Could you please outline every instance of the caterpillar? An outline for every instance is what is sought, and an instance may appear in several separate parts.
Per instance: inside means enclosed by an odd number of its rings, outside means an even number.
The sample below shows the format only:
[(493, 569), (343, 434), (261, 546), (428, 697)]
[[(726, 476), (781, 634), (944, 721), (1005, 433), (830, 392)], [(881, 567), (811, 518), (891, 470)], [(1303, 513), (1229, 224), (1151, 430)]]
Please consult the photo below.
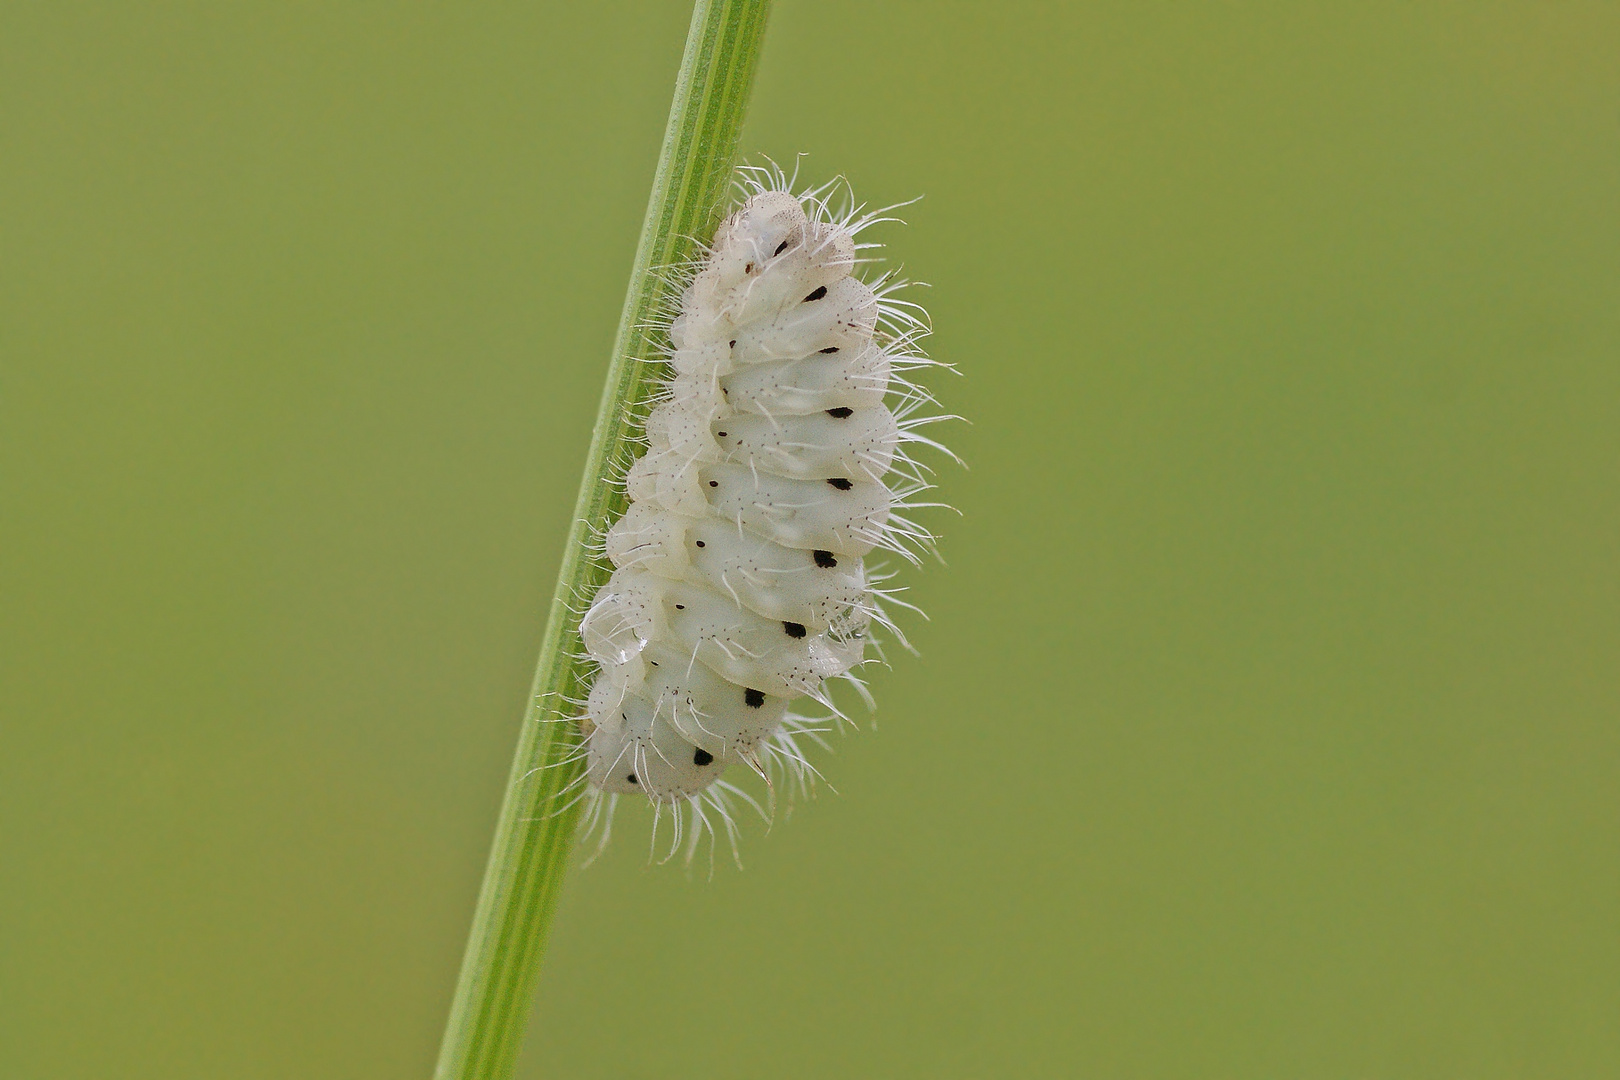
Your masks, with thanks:
[[(773, 806), (777, 779), (806, 794), (820, 775), (805, 753), (832, 721), (846, 719), (827, 689), (831, 680), (845, 680), (872, 704), (858, 669), (872, 659), (874, 626), (910, 650), (885, 605), (905, 606), (867, 556), (884, 551), (916, 563), (935, 538), (906, 514), (932, 484), (907, 449), (916, 444), (945, 449), (918, 429), (945, 417), (931, 414), (934, 398), (906, 375), (937, 363), (918, 348), (931, 329), (926, 311), (893, 295), (909, 283), (890, 272), (864, 282), (857, 270), (874, 261), (859, 235), (895, 207), (867, 212), (842, 181), (793, 194), (793, 179), (773, 165), (741, 167), (737, 178), (742, 200), (675, 284), (685, 287), (661, 325), (672, 347), (644, 429), (645, 452), (623, 476), (630, 507), (604, 534), (602, 552), (615, 568), (582, 615), (579, 634), (594, 668), (579, 724), (586, 834), (600, 826), (605, 846), (620, 795), (650, 800), (657, 814), (673, 812), (672, 857), (687, 833), (686, 859), (719, 821), (736, 852), (735, 797), (767, 815), (757, 800), (721, 776), (739, 763), (765, 779)], [(792, 711), (803, 698), (827, 713), (814, 718)]]

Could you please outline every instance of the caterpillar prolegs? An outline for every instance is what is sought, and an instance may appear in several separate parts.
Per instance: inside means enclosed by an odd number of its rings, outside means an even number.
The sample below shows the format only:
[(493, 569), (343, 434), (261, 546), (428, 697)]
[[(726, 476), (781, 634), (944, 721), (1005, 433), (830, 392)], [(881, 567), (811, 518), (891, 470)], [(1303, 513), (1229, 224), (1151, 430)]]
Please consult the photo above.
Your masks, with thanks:
[[(579, 631), (596, 668), (580, 724), (589, 828), (607, 827), (619, 795), (643, 796), (676, 821), (671, 854), (723, 825), (736, 850), (731, 798), (759, 803), (720, 776), (737, 764), (805, 793), (818, 775), (804, 751), (841, 712), (827, 691), (830, 679), (848, 680), (866, 697), (857, 669), (868, 661), (874, 625), (905, 646), (884, 605), (901, 605), (866, 558), (887, 551), (915, 563), (934, 538), (906, 514), (932, 484), (907, 449), (917, 444), (943, 449), (918, 430), (934, 420), (931, 396), (906, 375), (933, 362), (918, 347), (931, 328), (922, 309), (893, 295), (907, 283), (890, 273), (863, 282), (859, 271), (873, 261), (860, 233), (888, 217), (855, 204), (842, 181), (794, 195), (791, 180), (775, 167), (744, 167), (738, 175), (744, 201), (717, 229), (667, 322), (669, 370), (645, 424), (646, 451), (624, 477), (631, 506), (605, 536), (604, 551), (616, 569), (588, 606)], [(817, 719), (793, 711), (800, 698), (818, 704), (827, 714)]]

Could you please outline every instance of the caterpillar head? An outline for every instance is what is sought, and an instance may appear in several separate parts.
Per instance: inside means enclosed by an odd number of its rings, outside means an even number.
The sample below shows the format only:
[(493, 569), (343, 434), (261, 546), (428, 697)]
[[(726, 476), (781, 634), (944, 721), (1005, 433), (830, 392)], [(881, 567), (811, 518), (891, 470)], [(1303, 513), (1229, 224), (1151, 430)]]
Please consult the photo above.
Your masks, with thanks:
[[(718, 230), (708, 263), (695, 279), (682, 301), (683, 316), (718, 331), (749, 321), (759, 315), (802, 302), (804, 298), (852, 273), (857, 248), (849, 231), (823, 222), (808, 221), (798, 200), (784, 191), (765, 191), (750, 198)], [(681, 326), (681, 340), (688, 338), (690, 326)]]
[(769, 259), (801, 241), (807, 224), (806, 215), (798, 199), (786, 191), (765, 191), (752, 196), (721, 225), (712, 244), (714, 256), (708, 269), (717, 270), (721, 279), (736, 279), (753, 272)]

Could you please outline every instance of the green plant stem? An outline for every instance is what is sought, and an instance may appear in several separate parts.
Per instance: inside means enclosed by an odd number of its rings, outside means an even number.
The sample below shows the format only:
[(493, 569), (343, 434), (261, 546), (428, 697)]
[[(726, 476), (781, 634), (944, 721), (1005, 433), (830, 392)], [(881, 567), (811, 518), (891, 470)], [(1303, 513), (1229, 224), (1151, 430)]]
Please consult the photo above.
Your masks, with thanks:
[(722, 210), (767, 19), (769, 0), (697, 0), (575, 511), (515, 757), (435, 1073), (436, 1080), (483, 1080), (512, 1075), (549, 930), (568, 863), (579, 807), (557, 811), (567, 800), (556, 797), (579, 777), (579, 763), (564, 764), (571, 745), (568, 718), (576, 712), (565, 701), (583, 694), (576, 604), (606, 580), (611, 567), (590, 553), (589, 543), (626, 507), (622, 486), (612, 482), (612, 468), (633, 456), (633, 436), (661, 366), (645, 362), (668, 344), (651, 329), (671, 287), (653, 271), (683, 262), (695, 254), (695, 237), (711, 237)]

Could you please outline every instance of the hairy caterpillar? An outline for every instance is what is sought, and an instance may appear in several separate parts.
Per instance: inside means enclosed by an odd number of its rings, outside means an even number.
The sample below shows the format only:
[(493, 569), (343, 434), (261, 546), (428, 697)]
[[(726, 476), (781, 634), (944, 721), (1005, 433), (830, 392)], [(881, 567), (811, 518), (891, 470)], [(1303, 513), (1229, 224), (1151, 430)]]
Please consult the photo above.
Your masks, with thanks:
[[(875, 624), (907, 644), (884, 610), (884, 601), (900, 604), (863, 557), (879, 549), (915, 562), (934, 537), (902, 514), (929, 485), (907, 444), (939, 445), (916, 430), (942, 417), (926, 414), (934, 398), (906, 378), (907, 371), (934, 364), (916, 346), (931, 330), (922, 309), (892, 294), (907, 283), (889, 274), (863, 283), (860, 232), (887, 217), (847, 200), (836, 210), (828, 202), (842, 181), (794, 195), (792, 180), (773, 166), (740, 169), (741, 204), (719, 227), (669, 316), (670, 369), (645, 424), (646, 452), (624, 476), (630, 507), (604, 537), (603, 550), (616, 569), (583, 614), (579, 632), (596, 668), (580, 723), (588, 831), (601, 825), (605, 844), (618, 796), (636, 794), (673, 813), (676, 851), (691, 815), (687, 859), (703, 833), (714, 836), (713, 812), (736, 847), (731, 798), (759, 802), (720, 777), (730, 764), (744, 764), (773, 785), (779, 775), (804, 793), (818, 775), (804, 754), (804, 740), (819, 742), (824, 720), (844, 717), (827, 692), (828, 680), (845, 679), (870, 701), (859, 676)], [(814, 719), (790, 711), (800, 697), (821, 705), (829, 715)]]

